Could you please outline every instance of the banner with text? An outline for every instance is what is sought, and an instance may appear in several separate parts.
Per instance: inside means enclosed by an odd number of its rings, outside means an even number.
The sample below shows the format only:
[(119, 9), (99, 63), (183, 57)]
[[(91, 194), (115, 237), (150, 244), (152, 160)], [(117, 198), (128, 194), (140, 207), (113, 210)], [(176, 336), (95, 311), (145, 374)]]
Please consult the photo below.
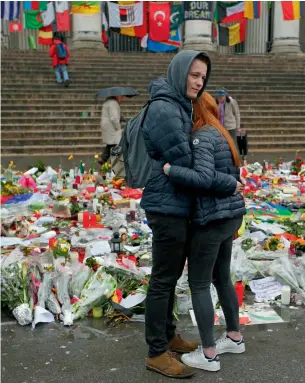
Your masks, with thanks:
[(184, 17), (185, 21), (190, 20), (207, 20), (211, 21), (212, 19), (212, 2), (206, 1), (185, 1), (184, 4)]

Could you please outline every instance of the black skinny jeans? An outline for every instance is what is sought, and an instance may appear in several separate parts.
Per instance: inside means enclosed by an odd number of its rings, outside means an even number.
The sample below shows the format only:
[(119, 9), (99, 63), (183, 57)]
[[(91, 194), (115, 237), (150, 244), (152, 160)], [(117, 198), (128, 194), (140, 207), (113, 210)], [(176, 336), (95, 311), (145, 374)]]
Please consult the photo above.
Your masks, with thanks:
[(182, 274), (186, 259), (187, 241), (189, 226), (189, 218), (158, 214), (146, 212), (149, 227), (153, 230), (153, 247), (152, 262), (153, 260), (152, 272), (146, 300), (145, 323), (146, 341), (149, 347), (149, 356), (151, 357), (160, 355), (168, 350), (168, 343), (174, 338), (176, 328), (173, 315), (175, 292), (175, 288), (178, 280)]
[(230, 272), (230, 268), (233, 238), (234, 234), (240, 227), (242, 222), (242, 218), (231, 219), (215, 221), (203, 226), (193, 226), (191, 233), (191, 244), (188, 255), (188, 267), (189, 283), (192, 295), (192, 299), (193, 307), (201, 338), (202, 346), (207, 348), (215, 346), (214, 329), (214, 311), (210, 291), (210, 287), (212, 280), (217, 290), (219, 301), (225, 316), (227, 331), (239, 331), (239, 307), (236, 292), (231, 281)]

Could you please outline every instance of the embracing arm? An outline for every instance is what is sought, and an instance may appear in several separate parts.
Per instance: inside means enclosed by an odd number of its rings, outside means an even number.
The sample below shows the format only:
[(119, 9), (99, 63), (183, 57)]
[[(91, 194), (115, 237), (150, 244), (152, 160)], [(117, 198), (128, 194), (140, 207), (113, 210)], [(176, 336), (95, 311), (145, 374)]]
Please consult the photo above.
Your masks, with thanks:
[(193, 146), (193, 168), (191, 169), (184, 167), (172, 165), (170, 169), (169, 176), (171, 182), (189, 187), (198, 189), (211, 190), (224, 195), (233, 195), (237, 187), (237, 180), (231, 175), (219, 172), (215, 170), (214, 155), (214, 144), (206, 137), (202, 135), (198, 143), (199, 144)]

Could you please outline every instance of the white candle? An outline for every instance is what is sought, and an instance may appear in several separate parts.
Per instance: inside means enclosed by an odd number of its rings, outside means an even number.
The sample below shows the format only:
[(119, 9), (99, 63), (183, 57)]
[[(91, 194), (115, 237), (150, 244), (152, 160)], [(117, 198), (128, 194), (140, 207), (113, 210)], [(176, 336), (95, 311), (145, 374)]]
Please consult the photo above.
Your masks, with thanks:
[(284, 305), (288, 305), (290, 304), (291, 296), (291, 287), (286, 285), (282, 287), (281, 302)]
[(81, 213), (78, 213), (78, 222), (83, 222), (83, 212), (79, 212)]

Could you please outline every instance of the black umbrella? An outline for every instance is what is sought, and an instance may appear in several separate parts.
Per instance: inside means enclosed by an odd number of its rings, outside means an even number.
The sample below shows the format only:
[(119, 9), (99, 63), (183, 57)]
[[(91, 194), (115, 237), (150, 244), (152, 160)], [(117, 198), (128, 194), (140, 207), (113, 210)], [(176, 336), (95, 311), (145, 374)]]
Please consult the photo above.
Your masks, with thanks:
[(113, 87), (109, 88), (101, 89), (101, 90), (97, 92), (96, 97), (99, 98), (117, 97), (120, 96), (133, 97), (139, 95), (139, 94), (134, 88), (128, 87)]

